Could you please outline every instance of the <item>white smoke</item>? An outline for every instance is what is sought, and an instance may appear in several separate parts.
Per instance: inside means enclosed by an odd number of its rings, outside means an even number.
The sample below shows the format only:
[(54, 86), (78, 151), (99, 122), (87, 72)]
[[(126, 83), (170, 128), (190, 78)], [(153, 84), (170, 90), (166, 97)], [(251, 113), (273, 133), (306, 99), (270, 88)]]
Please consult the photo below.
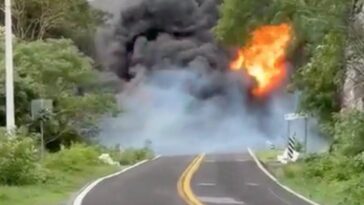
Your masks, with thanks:
[[(284, 119), (284, 114), (296, 111), (297, 96), (282, 92), (274, 93), (273, 97), (262, 104), (256, 103), (247, 98), (241, 74), (231, 73), (221, 66), (226, 64), (227, 56), (221, 51), (208, 32), (216, 19), (216, 0), (173, 1), (187, 6), (176, 7), (173, 3), (163, 4), (169, 0), (110, 0), (106, 1), (96, 0), (93, 5), (116, 15), (108, 27), (100, 28), (96, 42), (101, 61), (108, 63), (116, 56), (110, 56), (109, 50), (116, 51), (118, 61), (116, 71), (123, 71), (119, 75), (131, 71), (140, 74), (123, 87), (123, 91), (117, 95), (122, 113), (116, 118), (105, 118), (101, 123), (101, 131), (99, 139), (103, 144), (112, 146), (118, 144), (124, 147), (143, 147), (146, 141), (151, 141), (153, 150), (161, 154), (187, 154), (205, 152), (225, 152), (244, 151), (248, 146), (256, 148), (266, 148), (267, 139), (278, 146), (283, 146), (287, 139), (287, 123)], [(165, 20), (163, 11), (172, 11), (168, 9), (161, 9), (165, 4), (176, 10), (176, 14), (182, 13), (183, 9), (191, 7), (196, 15), (205, 16), (198, 21), (190, 21), (195, 23), (193, 35), (174, 38), (169, 30), (176, 29), (175, 25), (163, 24), (165, 30), (147, 44), (144, 36), (139, 37), (135, 42), (131, 60), (127, 58), (125, 46), (133, 37), (134, 30), (139, 30), (149, 25), (153, 25)], [(309, 144), (310, 150), (316, 150), (324, 144), (310, 128), (309, 135)], [(291, 133), (296, 133), (300, 140), (303, 136), (303, 124), (299, 122), (292, 123)], [(142, 13), (155, 12), (155, 21), (145, 20)], [(181, 25), (190, 25), (189, 20), (192, 15), (176, 15), (187, 22)], [(124, 12), (124, 23), (119, 20), (121, 10)], [(115, 26), (120, 32), (114, 33)], [(129, 61), (130, 66), (122, 64)], [(181, 67), (182, 62), (189, 65)], [(146, 74), (142, 72), (146, 70), (150, 70)], [(193, 47), (191, 42), (197, 42)], [(184, 51), (186, 43), (188, 49)], [(200, 73), (201, 67), (204, 72)], [(309, 128), (315, 127), (311, 124)]]
[(191, 94), (191, 88), (203, 86), (208, 80), (205, 76), (201, 76), (189, 69), (156, 70), (152, 75), (144, 76), (130, 83), (128, 88), (118, 95), (119, 102), (122, 112), (117, 118), (107, 118), (102, 123), (101, 142), (107, 145), (119, 144), (124, 147), (142, 147), (146, 141), (151, 141), (153, 150), (161, 154), (182, 154), (204, 152), (221, 152), (244, 151), (247, 146), (261, 148), (266, 146), (265, 142), (269, 140), (275, 144), (280, 145), (285, 144), (286, 128), (286, 123), (283, 118), (284, 114), (296, 110), (292, 98), (278, 93), (266, 107), (266, 111), (262, 112), (261, 108), (249, 108), (246, 103), (247, 102), (235, 74), (231, 73), (226, 76), (230, 82), (227, 86), (228, 93), (217, 95), (204, 101)]

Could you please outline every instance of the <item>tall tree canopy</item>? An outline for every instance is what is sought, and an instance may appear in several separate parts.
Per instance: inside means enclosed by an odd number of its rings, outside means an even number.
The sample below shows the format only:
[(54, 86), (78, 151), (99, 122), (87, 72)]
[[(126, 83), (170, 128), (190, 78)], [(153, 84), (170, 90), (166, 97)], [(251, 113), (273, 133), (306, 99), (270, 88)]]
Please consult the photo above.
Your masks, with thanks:
[[(52, 118), (46, 122), (45, 127), (46, 139), (48, 143), (58, 141), (69, 142), (83, 136), (91, 135), (97, 131), (96, 123), (99, 117), (105, 113), (115, 111), (114, 96), (98, 88), (97, 83), (97, 74), (93, 67), (93, 61), (78, 50), (71, 40), (67, 40), (63, 39), (59, 40), (52, 39), (27, 42), (17, 39), (15, 44), (14, 53), (15, 77), (15, 96), (16, 120), (18, 125), (25, 125), (32, 129), (38, 129), (38, 123), (33, 122), (30, 117), (30, 101), (37, 98), (45, 98), (54, 100), (54, 114), (48, 117)], [(0, 124), (5, 125), (5, 87), (4, 54), (0, 58), (0, 98), (4, 99), (0, 101)], [(4, 52), (4, 37), (1, 35), (0, 51)]]
[[(14, 33), (18, 38), (28, 40), (33, 40), (49, 38), (57, 38), (61, 37), (73, 39), (81, 49), (88, 52), (92, 49), (93, 41), (93, 35), (95, 32), (96, 26), (103, 21), (105, 14), (92, 8), (87, 0), (12, 0), (12, 6), (13, 28)], [(4, 23), (4, 1), (0, 1), (1, 14), (0, 21)]]
[(313, 114), (323, 120), (331, 120), (331, 113), (339, 110), (339, 101), (334, 99), (338, 99), (339, 90), (341, 81), (340, 76), (342, 72), (344, 57), (344, 50), (348, 21), (349, 7), (353, 1), (329, 0), (262, 0), (258, 1), (246, 0), (224, 0), (221, 9), (221, 18), (214, 30), (217, 38), (226, 45), (235, 46), (240, 46), (244, 44), (249, 37), (250, 32), (257, 27), (267, 24), (274, 24), (283, 22), (289, 23), (293, 26), (295, 34), (295, 38), (289, 49), (289, 53), (293, 61), (303, 62), (296, 65), (297, 70), (294, 76), (290, 87), (300, 91), (301, 95), (301, 110)]

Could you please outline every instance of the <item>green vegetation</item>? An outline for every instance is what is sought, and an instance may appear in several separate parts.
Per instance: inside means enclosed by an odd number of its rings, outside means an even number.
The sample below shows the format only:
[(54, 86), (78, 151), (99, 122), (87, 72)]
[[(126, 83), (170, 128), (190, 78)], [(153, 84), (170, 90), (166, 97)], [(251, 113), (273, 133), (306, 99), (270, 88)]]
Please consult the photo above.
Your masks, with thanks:
[[(270, 169), (280, 181), (306, 196), (322, 204), (329, 205), (345, 205), (343, 204), (358, 205), (364, 201), (363, 194), (363, 189), (362, 185), (363, 181), (363, 158), (361, 154), (354, 158), (355, 159), (339, 155), (326, 154), (322, 155), (313, 155), (294, 163), (283, 166), (271, 166)], [(270, 161), (264, 162), (269, 165)]]
[(302, 92), (300, 99), (300, 103), (301, 111), (308, 112), (317, 117), (324, 123), (332, 121), (333, 112), (336, 112), (340, 109), (338, 96), (339, 92), (339, 88), (341, 88), (343, 61), (343, 46), (344, 38), (342, 34), (335, 32), (330, 32), (324, 36), (322, 41), (312, 52), (312, 56), (307, 64), (306, 64), (298, 70), (293, 80), (293, 85)]
[(142, 160), (150, 158), (153, 156), (153, 152), (147, 147), (140, 149), (129, 148), (121, 152), (117, 150), (113, 152), (111, 152), (111, 156), (122, 165), (134, 164), (135, 163)]
[[(14, 33), (18, 38), (26, 40), (36, 40), (50, 38), (68, 38), (74, 41), (81, 49), (83, 51), (89, 54), (92, 52), (93, 46), (93, 38), (97, 25), (105, 19), (106, 15), (102, 12), (91, 7), (87, 0), (12, 0), (13, 20), (13, 29)], [(4, 23), (4, 16), (3, 9), (1, 9), (0, 22)], [(4, 1), (0, 1), (0, 8), (4, 8)]]
[(268, 24), (287, 23), (291, 24), (295, 32), (295, 38), (289, 50), (291, 62), (295, 63), (296, 71), (290, 88), (300, 91), (301, 95), (300, 110), (320, 118), (324, 122), (331, 121), (332, 113), (340, 110), (338, 96), (342, 78), (344, 44), (346, 36), (347, 12), (351, 1), (327, 0), (315, 0), (311, 1), (269, 0), (258, 1), (246, 0), (232, 0), (230, 1), (224, 1), (221, 10), (222, 17), (215, 28), (216, 38), (228, 45), (239, 46), (243, 45), (250, 36), (250, 32), (257, 27)]
[[(328, 205), (339, 205), (341, 200), (345, 198), (346, 193), (343, 192), (341, 186), (344, 184), (332, 180), (330, 184), (328, 180), (323, 180), (323, 173), (324, 173), (331, 169), (333, 164), (331, 165), (324, 160), (328, 155), (324, 155), (320, 156), (317, 155), (308, 157), (304, 160), (301, 160), (295, 163), (291, 163), (287, 165), (283, 165), (277, 162), (277, 155), (282, 154), (284, 150), (269, 150), (267, 151), (258, 151), (257, 155), (259, 159), (265, 166), (278, 180), (284, 184), (289, 186), (294, 190), (307, 197), (321, 204)], [(320, 159), (323, 161), (312, 161), (312, 158)], [(320, 165), (319, 168), (315, 166)], [(337, 169), (342, 169), (338, 167)], [(321, 171), (317, 170), (321, 169)]]
[(325, 205), (360, 205), (364, 200), (364, 190), (363, 186), (364, 172), (364, 113), (354, 111), (340, 114), (334, 117), (335, 121), (334, 126), (331, 131), (334, 136), (334, 142), (329, 153), (321, 154), (316, 154), (307, 156), (297, 162), (282, 166), (269, 166), (270, 163), (274, 161), (277, 154), (271, 151), (265, 151), (258, 154), (258, 156), (282, 182), (290, 186), (297, 191)]
[[(221, 8), (222, 17), (215, 29), (216, 37), (224, 43), (231, 46), (241, 46), (249, 37), (249, 33), (255, 28), (266, 24), (289, 23), (293, 26), (295, 33), (295, 38), (288, 52), (296, 70), (287, 89), (300, 92), (300, 111), (306, 112), (319, 119), (323, 134), (333, 139), (333, 143), (328, 153), (308, 156), (298, 162), (281, 167), (272, 166), (273, 171), (282, 181), (298, 191), (326, 205), (356, 205), (363, 204), (364, 198), (363, 180), (364, 160), (364, 113), (354, 110), (340, 112), (340, 94), (342, 90), (345, 67), (344, 51), (347, 45), (352, 44), (358, 45), (357, 50), (361, 55), (362, 36), (356, 27), (348, 20), (353, 13), (349, 11), (357, 1), (323, 0), (299, 0), (295, 1), (283, 0), (257, 1), (247, 0), (225, 0)], [(261, 160), (267, 164), (271, 161), (275, 161), (276, 153), (272, 151), (260, 154)]]
[(36, 145), (33, 139), (20, 134), (18, 137), (19, 138), (5, 139), (6, 135), (2, 134), (0, 144), (0, 184), (13, 185), (18, 185), (31, 184), (39, 182), (43, 180), (43, 171), (38, 163), (38, 156), (36, 156)]
[[(345, 197), (345, 193), (340, 191), (341, 187), (340, 183), (334, 182), (328, 185), (326, 182), (319, 179), (310, 179), (305, 177), (307, 177), (302, 171), (302, 167), (308, 166), (304, 163), (298, 163), (296, 164), (290, 164), (283, 168), (277, 168), (274, 173), (279, 180), (283, 183), (294, 189), (294, 190), (315, 201), (321, 204), (328, 205), (335, 205), (340, 204), (339, 202)], [(347, 203), (351, 205), (353, 203)]]
[[(153, 156), (152, 152), (147, 148), (142, 149), (114, 150), (97, 145), (93, 138), (99, 133), (98, 122), (102, 116), (117, 113), (118, 111), (114, 94), (98, 82), (98, 75), (95, 63), (91, 57), (93, 49), (93, 36), (99, 23), (104, 20), (105, 14), (90, 7), (88, 0), (12, 0), (14, 43), (14, 75), (16, 124), (18, 128), (15, 135), (9, 136), (4, 130), (0, 130), (0, 205), (49, 205), (67, 201), (71, 195), (93, 179), (109, 174), (129, 165)], [(0, 55), (0, 127), (5, 126), (5, 55)], [(53, 107), (52, 112), (43, 112), (41, 118), (33, 119), (31, 115), (31, 101), (40, 98), (52, 100)], [(110, 165), (97, 158), (103, 153), (107, 153), (122, 166)], [(5, 53), (4, 36), (4, 29), (0, 26), (0, 52)], [(42, 150), (40, 120), (43, 123), (45, 154)], [(4, 0), (0, 4), (0, 22), (4, 23)]]
[[(58, 150), (60, 144), (64, 144), (68, 145), (73, 141), (85, 139), (84, 137), (93, 137), (97, 132), (96, 122), (103, 114), (116, 111), (115, 101), (113, 95), (101, 89), (97, 86), (97, 74), (93, 67), (93, 60), (81, 53), (73, 44), (71, 40), (61, 39), (48, 39), (26, 42), (28, 41), (17, 40), (14, 49), (14, 64), (16, 68), (15, 81), (16, 97), (15, 95), (16, 121), (17, 125), (25, 126), (32, 131), (39, 131), (39, 122), (31, 119), (31, 113), (30, 106), (31, 100), (38, 98), (44, 98), (53, 100), (53, 113), (49, 113), (44, 123), (45, 140), (47, 147), (53, 150)], [(0, 98), (3, 99), (0, 103), (1, 110), (0, 117), (0, 125), (5, 126), (5, 73), (4, 63), (0, 64)], [(4, 51), (4, 38), (2, 34), (1, 38), (0, 50)], [(4, 55), (1, 55), (0, 61), (4, 62)]]
[(259, 160), (263, 162), (264, 163), (266, 163), (271, 162), (276, 160), (278, 155), (283, 153), (283, 150), (276, 149), (273, 149), (269, 150), (259, 151), (257, 154), (259, 158)]
[[(108, 153), (122, 165), (128, 165), (152, 156), (148, 148), (140, 150), (130, 149), (121, 152), (117, 149), (111, 150), (96, 146), (91, 139), (98, 134), (97, 122), (103, 115), (117, 112), (115, 100), (113, 94), (99, 86), (93, 60), (89, 57), (92, 53), (92, 39), (97, 25), (104, 20), (105, 14), (91, 8), (86, 0), (13, 0), (13, 12), (15, 82), (16, 122), (19, 128), (16, 137), (10, 139), (2, 130), (0, 134), (0, 204), (26, 204), (43, 205), (56, 204), (66, 199), (69, 195), (93, 178), (112, 172), (121, 168), (103, 164), (97, 157), (102, 153)], [(306, 195), (326, 204), (339, 205), (360, 205), (364, 200), (364, 114), (354, 110), (340, 113), (340, 97), (344, 76), (344, 49), (350, 43), (361, 41), (363, 35), (356, 35), (353, 26), (348, 20), (353, 1), (332, 0), (225, 0), (221, 6), (221, 17), (214, 31), (218, 40), (229, 46), (242, 46), (249, 38), (250, 31), (262, 25), (281, 23), (289, 23), (295, 31), (295, 37), (288, 51), (290, 59), (296, 69), (288, 89), (300, 92), (300, 110), (310, 114), (319, 119), (325, 134), (334, 140), (329, 153), (308, 156), (296, 163), (273, 169), (274, 173), (284, 182)], [(45, 113), (42, 119), (33, 120), (30, 114), (30, 101), (39, 98), (52, 99), (54, 108), (52, 113)], [(5, 126), (4, 55), (0, 55), (0, 126)], [(40, 156), (40, 134), (39, 120), (44, 122), (44, 135), (47, 152), (43, 159)], [(263, 161), (268, 163), (275, 158), (276, 150), (262, 156)], [(0, 33), (0, 50), (4, 53), (3, 28)], [(4, 23), (3, 0), (0, 4), (0, 20)]]
[(74, 193), (78, 190), (91, 181), (95, 179), (112, 173), (120, 169), (116, 167), (112, 166), (98, 165), (87, 167), (81, 171), (72, 174), (70, 173), (62, 173), (57, 177), (61, 180), (54, 180), (54, 181), (42, 184), (35, 184), (23, 186), (0, 186), (0, 201), (2, 205), (30, 205), (28, 204), (37, 205), (58, 205), (63, 202), (67, 202)]
[(122, 169), (122, 167), (106, 164), (97, 158), (103, 153), (108, 153), (112, 156), (116, 154), (120, 158), (114, 160), (124, 160), (122, 165), (126, 166), (141, 160), (152, 157), (150, 150), (146, 148), (139, 150), (130, 150), (121, 152), (116, 150), (110, 150), (105, 148), (83, 144), (74, 144), (68, 148), (62, 148), (59, 152), (46, 154), (45, 158), (42, 161), (34, 139), (25, 135), (20, 133), (15, 137), (11, 138), (2, 132), (0, 139), (0, 202), (4, 205), (11, 205), (15, 204), (20, 205), (32, 204), (37, 205), (45, 205), (58, 204), (67, 200), (71, 194), (95, 178), (103, 176)]

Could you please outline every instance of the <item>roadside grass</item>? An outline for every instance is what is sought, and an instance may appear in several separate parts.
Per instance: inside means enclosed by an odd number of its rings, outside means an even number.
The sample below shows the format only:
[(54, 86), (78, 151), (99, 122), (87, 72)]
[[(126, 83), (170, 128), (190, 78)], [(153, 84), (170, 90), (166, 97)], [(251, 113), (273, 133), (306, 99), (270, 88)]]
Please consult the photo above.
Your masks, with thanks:
[(346, 196), (338, 190), (342, 190), (340, 187), (341, 183), (329, 183), (325, 180), (308, 177), (302, 172), (306, 166), (304, 162), (297, 162), (279, 167), (275, 169), (271, 170), (280, 182), (286, 185), (297, 192), (310, 199), (320, 204), (325, 205), (339, 205), (340, 200)]
[[(100, 177), (113, 173), (139, 161), (150, 158), (154, 155), (148, 148), (140, 149), (130, 149), (123, 151), (112, 150), (91, 145), (81, 144), (75, 144), (56, 153), (48, 153), (43, 160), (40, 161), (34, 157), (38, 154), (32, 149), (23, 149), (24, 146), (28, 146), (28, 140), (22, 139), (4, 141), (5, 143), (0, 148), (0, 164), (4, 165), (0, 171), (0, 180), (3, 180), (0, 184), (0, 205), (66, 205), (72, 196), (88, 183)], [(120, 162), (121, 166), (108, 164), (103, 162), (97, 158), (103, 153), (109, 153), (113, 159)], [(18, 180), (21, 175), (23, 180)], [(10, 152), (12, 157), (8, 157)], [(29, 182), (28, 178), (33, 180)]]
[(279, 181), (289, 187), (295, 191), (312, 200), (322, 205), (341, 205), (339, 202), (345, 197), (344, 193), (340, 191), (343, 190), (342, 183), (335, 182), (327, 183), (329, 181), (318, 178), (308, 177), (305, 173), (305, 169), (307, 165), (303, 160), (285, 165), (277, 165), (277, 155), (282, 154), (283, 150), (265, 150), (256, 152), (258, 158)]
[(154, 155), (152, 151), (148, 148), (136, 149), (128, 148), (130, 149), (125, 149), (122, 153), (118, 152), (111, 152), (111, 154), (112, 158), (119, 162), (122, 165), (127, 165), (134, 164), (145, 159), (150, 159), (154, 157)]
[(98, 165), (85, 167), (82, 171), (71, 173), (72, 172), (51, 171), (55, 178), (43, 184), (39, 184), (23, 186), (0, 186), (0, 204), (3, 205), (59, 205), (67, 201), (72, 194), (76, 192), (89, 182), (95, 179), (115, 172), (121, 168), (114, 166), (100, 164)]
[(281, 154), (282, 152), (283, 154), (283, 150), (277, 149), (269, 149), (271, 150), (266, 150), (258, 151), (256, 154), (260, 161), (262, 161), (264, 163), (272, 162), (276, 161), (277, 157), (277, 155)]

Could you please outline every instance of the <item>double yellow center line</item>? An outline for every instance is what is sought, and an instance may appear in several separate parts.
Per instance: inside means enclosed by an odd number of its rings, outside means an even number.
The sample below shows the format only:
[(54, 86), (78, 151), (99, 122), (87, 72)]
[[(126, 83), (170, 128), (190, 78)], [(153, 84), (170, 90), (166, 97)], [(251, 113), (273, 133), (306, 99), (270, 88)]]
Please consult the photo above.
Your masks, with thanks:
[(191, 181), (193, 176), (200, 166), (203, 160), (205, 155), (203, 154), (199, 155), (195, 158), (193, 160), (182, 174), (177, 184), (177, 189), (180, 196), (188, 205), (203, 205), (194, 194), (192, 191), (191, 186)]

